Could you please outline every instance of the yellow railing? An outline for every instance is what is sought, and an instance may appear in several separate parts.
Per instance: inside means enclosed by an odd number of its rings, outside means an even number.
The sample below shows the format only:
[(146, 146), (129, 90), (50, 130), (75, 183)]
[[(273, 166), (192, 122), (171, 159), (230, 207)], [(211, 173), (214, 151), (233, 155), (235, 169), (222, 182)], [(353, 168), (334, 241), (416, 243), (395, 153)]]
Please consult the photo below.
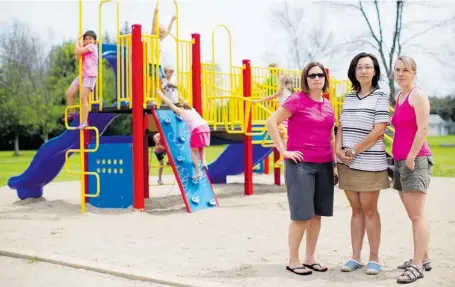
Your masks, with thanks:
[(99, 23), (98, 34), (98, 57), (99, 61), (98, 68), (98, 74), (96, 86), (96, 93), (94, 92), (90, 93), (90, 102), (89, 109), (92, 110), (92, 104), (98, 104), (98, 109), (101, 111), (103, 107), (103, 56), (102, 58), (103, 52), (103, 38), (102, 17), (103, 5), (108, 2), (111, 2), (111, 0), (101, 0), (99, 6), (99, 13), (98, 18)]
[[(162, 65), (161, 60), (160, 47), (160, 41), (157, 35), (142, 34), (143, 50), (143, 70), (144, 100), (143, 104), (145, 108), (148, 103), (155, 103), (159, 106), (161, 103), (161, 99), (156, 94), (156, 89), (161, 87), (161, 80), (160, 76), (166, 67)], [(178, 87), (179, 94), (187, 103), (192, 104), (192, 49), (193, 41), (176, 39), (176, 45), (179, 46), (176, 60), (178, 69), (173, 68), (176, 73), (176, 84)]]
[(193, 100), (192, 85), (192, 50), (193, 40), (183, 40), (178, 38), (176, 39), (177, 53), (177, 82), (178, 89), (180, 96), (184, 98), (186, 102), (192, 105)]
[(121, 103), (124, 102), (128, 102), (131, 109), (132, 105), (132, 61), (131, 57), (132, 39), (132, 34), (126, 34), (118, 36), (117, 51), (117, 108), (120, 109)]
[[(161, 99), (157, 97), (155, 92), (157, 88), (161, 88), (161, 83), (160, 74), (164, 71), (166, 63), (162, 63), (161, 58), (161, 54), (159, 34), (159, 13), (158, 13), (153, 24), (155, 28), (156, 34), (152, 35), (143, 34), (142, 37), (143, 44), (144, 80), (144, 100), (143, 104), (145, 108), (148, 103), (155, 103), (159, 106), (161, 103)], [(176, 64), (173, 68), (176, 74), (176, 84), (178, 88), (179, 96), (183, 98), (187, 103), (192, 104), (192, 49), (193, 41), (180, 39), (179, 34), (179, 10), (177, 2), (174, 0), (175, 14), (176, 18), (176, 31), (175, 35), (171, 34), (169, 35), (175, 40), (176, 46)], [(160, 4), (159, 0), (156, 3), (156, 8), (159, 8)]]
[[(252, 66), (252, 99), (258, 99), (273, 95), (278, 90), (279, 78), (280, 76), (285, 75), (290, 76), (294, 81), (294, 87), (296, 91), (300, 91), (300, 80), (301, 70), (291, 70), (269, 67), (264, 67)], [(276, 99), (271, 101), (261, 103), (261, 105), (255, 105), (252, 111), (252, 121), (256, 124), (264, 124), (270, 114), (266, 111), (275, 111), (278, 107), (278, 101)], [(265, 107), (264, 110), (261, 106)]]
[(332, 104), (334, 111), (336, 119), (336, 123), (338, 124), (340, 115), (341, 113), (343, 102), (346, 95), (350, 92), (351, 88), (351, 84), (349, 80), (338, 80), (334, 77), (330, 77), (330, 83), (329, 88), (330, 100)]
[(202, 72), (202, 92), (203, 114), (204, 119), (215, 129), (219, 126), (223, 126), (226, 130), (226, 132), (237, 133), (244, 130), (245, 115), (244, 111), (243, 88), (243, 67), (234, 66), (230, 69), (233, 73), (229, 73), (216, 71), (216, 66), (212, 63), (203, 63), (201, 68)]
[(161, 58), (159, 46), (160, 46), (160, 41), (158, 35), (152, 35), (142, 34), (143, 52), (143, 71), (144, 99), (143, 103), (144, 107), (150, 102), (160, 102), (160, 98), (156, 96), (155, 90), (160, 87), (160, 68), (161, 70), (160, 62), (160, 58)]

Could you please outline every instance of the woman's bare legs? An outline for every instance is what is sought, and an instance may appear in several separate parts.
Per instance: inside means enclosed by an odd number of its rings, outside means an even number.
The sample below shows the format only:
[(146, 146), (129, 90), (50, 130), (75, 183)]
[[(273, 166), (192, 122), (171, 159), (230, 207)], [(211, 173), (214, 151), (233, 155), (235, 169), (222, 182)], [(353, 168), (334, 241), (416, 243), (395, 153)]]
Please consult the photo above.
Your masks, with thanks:
[(353, 259), (360, 263), (361, 261), (361, 252), (363, 244), (363, 240), (365, 235), (365, 219), (360, 198), (359, 192), (351, 191), (346, 191), (346, 195), (351, 206), (352, 215), (351, 216), (351, 235), (352, 255), (352, 259)]

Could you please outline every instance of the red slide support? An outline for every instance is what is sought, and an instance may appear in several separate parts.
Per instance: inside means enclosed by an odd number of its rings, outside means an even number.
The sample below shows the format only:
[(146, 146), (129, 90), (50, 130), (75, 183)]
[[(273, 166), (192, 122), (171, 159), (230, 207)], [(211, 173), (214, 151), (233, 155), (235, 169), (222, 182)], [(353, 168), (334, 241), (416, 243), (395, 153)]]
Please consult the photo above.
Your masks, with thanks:
[(200, 38), (200, 34), (192, 34), (193, 45), (192, 46), (192, 75), (193, 97), (193, 106), (196, 111), (202, 116), (203, 115), (202, 104), (202, 98), (201, 75), (201, 53)]
[[(252, 179), (253, 175), (253, 155), (252, 136), (244, 135), (244, 195), (253, 195), (253, 183)], [(242, 62), (244, 66), (243, 75), (243, 93), (245, 98), (251, 97), (252, 90), (251, 81), (252, 76), (251, 69), (250, 60), (243, 60)], [(251, 134), (252, 130), (252, 121), (250, 116), (248, 120), (247, 127), (247, 133)], [(244, 110), (246, 111), (247, 102), (245, 100), (244, 105)]]
[(132, 124), (133, 146), (133, 208), (143, 210), (145, 206), (144, 201), (144, 149), (144, 122), (143, 99), (144, 92), (143, 89), (143, 47), (142, 40), (141, 25), (137, 24), (132, 26), (132, 86)]

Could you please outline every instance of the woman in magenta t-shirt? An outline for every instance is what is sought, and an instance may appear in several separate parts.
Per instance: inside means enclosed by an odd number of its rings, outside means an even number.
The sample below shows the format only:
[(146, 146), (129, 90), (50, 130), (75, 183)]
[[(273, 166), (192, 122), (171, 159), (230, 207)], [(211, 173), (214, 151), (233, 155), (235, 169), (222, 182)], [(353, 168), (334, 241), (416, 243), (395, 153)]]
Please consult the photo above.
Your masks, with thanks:
[(401, 91), (396, 98), (395, 112), (392, 119), (392, 123), (395, 128), (395, 133), (392, 150), (395, 162), (394, 179), (394, 189), (398, 189), (400, 197), (412, 223), (414, 250), (413, 258), (398, 266), (399, 269), (405, 269), (404, 273), (399, 276), (398, 283), (411, 283), (423, 277), (423, 270), (432, 270), (428, 257), (429, 231), (424, 213), (425, 196), (430, 183), (433, 166), (432, 153), (425, 139), (427, 134), (430, 105), (428, 97), (419, 89), (415, 87), (416, 63), (412, 58), (403, 56), (398, 58), (395, 64), (394, 75), (396, 83), (400, 86)]
[[(277, 149), (285, 159), (285, 178), (291, 219), (288, 236), (289, 252), (289, 262), (285, 269), (299, 275), (308, 275), (312, 273), (311, 269), (318, 272), (324, 272), (328, 269), (315, 260), (315, 251), (321, 224), (321, 216), (333, 216), (334, 176), (336, 172), (334, 165), (334, 129), (335, 117), (331, 103), (322, 96), (323, 92), (328, 92), (329, 86), (326, 71), (322, 64), (313, 61), (305, 67), (302, 73), (301, 82), (302, 92), (291, 95), (270, 117), (267, 122), (267, 128)], [(278, 127), (284, 120), (288, 120), (288, 139), (286, 148), (280, 135)], [(305, 231), (307, 231), (306, 241), (306, 256), (302, 264), (299, 258), (299, 247)]]

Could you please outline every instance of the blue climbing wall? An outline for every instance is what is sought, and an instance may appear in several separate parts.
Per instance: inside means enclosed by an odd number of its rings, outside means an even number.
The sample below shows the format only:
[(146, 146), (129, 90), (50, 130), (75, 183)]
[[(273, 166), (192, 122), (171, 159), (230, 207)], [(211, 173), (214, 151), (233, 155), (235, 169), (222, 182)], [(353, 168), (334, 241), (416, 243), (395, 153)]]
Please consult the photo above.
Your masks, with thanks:
[[(98, 151), (93, 153), (88, 153), (88, 170), (92, 172), (97, 172), (100, 178), (100, 193), (98, 197), (89, 198), (89, 203), (96, 207), (103, 208), (127, 208), (133, 204), (133, 180), (132, 147), (132, 143), (100, 143)], [(97, 189), (95, 176), (89, 176), (89, 194), (95, 194)], [(96, 146), (90, 143), (89, 148), (92, 149)]]
[[(203, 177), (197, 181), (193, 181), (192, 177), (195, 173), (195, 169), (191, 157), (191, 150), (189, 145), (190, 133), (186, 124), (171, 110), (154, 110), (153, 113), (158, 127), (165, 139), (164, 143), (166, 147), (168, 155), (176, 171), (176, 178), (179, 182), (183, 199), (189, 212), (193, 212), (218, 206), (218, 203), (211, 184), (206, 172), (203, 172)], [(200, 166), (202, 172), (202, 166)]]

